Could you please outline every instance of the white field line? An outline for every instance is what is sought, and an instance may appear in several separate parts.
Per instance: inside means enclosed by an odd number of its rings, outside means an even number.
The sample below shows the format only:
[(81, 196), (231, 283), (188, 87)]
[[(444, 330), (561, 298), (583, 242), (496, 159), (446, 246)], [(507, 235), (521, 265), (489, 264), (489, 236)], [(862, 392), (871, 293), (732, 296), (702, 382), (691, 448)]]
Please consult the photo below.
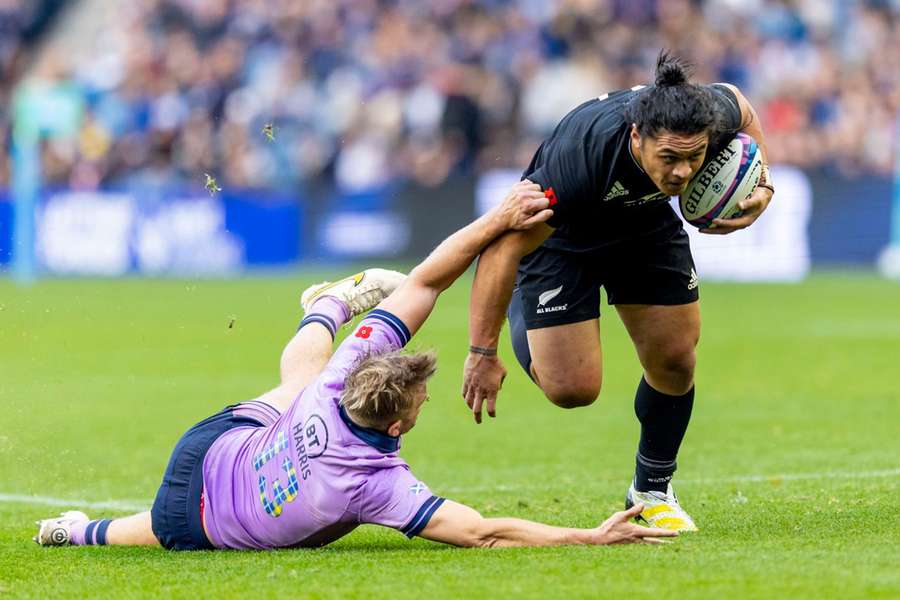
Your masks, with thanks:
[(766, 475), (747, 475), (719, 478), (688, 478), (681, 480), (682, 482), (703, 484), (708, 483), (742, 483), (812, 480), (887, 478), (900, 476), (900, 468), (869, 471), (831, 472)]
[(139, 512), (149, 510), (151, 501), (128, 500), (89, 501), (82, 499), (69, 499), (46, 496), (0, 493), (0, 503), (12, 503), (32, 505), (39, 505), (72, 509), (102, 510)]
[[(676, 478), (676, 482), (680, 484), (764, 483), (769, 482), (814, 480), (890, 478), (900, 476), (900, 468), (868, 471), (800, 473), (788, 474), (753, 475), (739, 475), (727, 477), (695, 478)], [(520, 491), (518, 492), (556, 490), (569, 485), (576, 485), (571, 481), (552, 485), (528, 485), (516, 486), (501, 484), (493, 486), (478, 486), (449, 488), (437, 490), (441, 492), (453, 493), (503, 491)]]
[[(900, 476), (900, 468), (869, 471), (805, 473), (764, 475), (743, 475), (715, 478), (679, 478), (679, 483), (702, 484), (743, 483), (758, 483), (788, 481), (848, 479), (890, 478)], [(138, 500), (122, 500), (90, 501), (82, 499), (70, 499), (46, 496), (0, 493), (0, 503), (9, 503), (79, 509), (123, 511), (132, 511), (136, 512), (149, 510), (149, 502)], [(551, 490), (555, 490), (568, 484), (563, 482), (554, 486), (535, 486), (531, 485), (515, 486), (500, 484), (493, 486), (452, 487), (436, 490), (442, 493), (476, 493), (496, 491), (517, 491), (521, 492)]]

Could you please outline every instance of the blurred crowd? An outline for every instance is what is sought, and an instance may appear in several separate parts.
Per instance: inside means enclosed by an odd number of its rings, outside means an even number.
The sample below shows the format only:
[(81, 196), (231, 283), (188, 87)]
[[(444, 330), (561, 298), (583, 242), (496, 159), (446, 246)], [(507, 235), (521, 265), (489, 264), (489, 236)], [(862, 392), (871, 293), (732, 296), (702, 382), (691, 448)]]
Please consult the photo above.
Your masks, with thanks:
[(62, 4), (64, 0), (0, 0), (0, 189), (8, 183), (10, 165), (8, 159), (9, 138), (11, 127), (11, 93), (18, 75), (22, 70), (28, 54), (27, 50), (29, 43), (34, 41), (35, 36)]
[[(591, 96), (648, 81), (658, 49), (665, 47), (695, 63), (698, 82), (728, 81), (738, 85), (758, 108), (766, 133), (772, 162), (856, 172), (892, 172), (900, 104), (900, 4), (886, 0), (338, 0), (133, 0), (116, 4), (90, 45), (89, 58), (72, 61), (61, 55), (45, 60), (34, 76), (74, 83), (84, 101), (76, 135), (49, 140), (43, 147), (44, 174), (49, 183), (84, 188), (202, 180), (204, 172), (215, 176), (222, 187), (293, 189), (311, 182), (329, 182), (348, 192), (376, 188), (403, 178), (434, 186), (454, 173), (473, 174), (500, 167), (523, 167), (542, 138), (568, 110)], [(7, 163), (10, 126), (10, 66), (17, 41), (16, 12), (31, 4), (26, 0), (0, 0), (0, 137)], [(0, 188), (9, 184), (9, 164), (0, 164)]]

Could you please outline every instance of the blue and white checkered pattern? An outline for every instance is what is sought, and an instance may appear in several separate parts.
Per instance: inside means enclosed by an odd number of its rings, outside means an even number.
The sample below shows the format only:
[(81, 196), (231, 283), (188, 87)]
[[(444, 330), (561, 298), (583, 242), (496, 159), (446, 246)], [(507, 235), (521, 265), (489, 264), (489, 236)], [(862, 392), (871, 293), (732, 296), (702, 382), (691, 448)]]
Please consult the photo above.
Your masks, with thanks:
[[(286, 490), (278, 479), (272, 482), (273, 499), (269, 498), (266, 477), (260, 474), (258, 478), (258, 489), (261, 502), (267, 514), (276, 518), (282, 514), (284, 504), (291, 502), (295, 499), (299, 491), (299, 481), (291, 458), (288, 456), (283, 459), (281, 467), (288, 475), (288, 485)], [(254, 458), (253, 465), (257, 471), (277, 455), (289, 448), (288, 438), (283, 431), (279, 431), (276, 438), (275, 442), (266, 446), (264, 450)]]

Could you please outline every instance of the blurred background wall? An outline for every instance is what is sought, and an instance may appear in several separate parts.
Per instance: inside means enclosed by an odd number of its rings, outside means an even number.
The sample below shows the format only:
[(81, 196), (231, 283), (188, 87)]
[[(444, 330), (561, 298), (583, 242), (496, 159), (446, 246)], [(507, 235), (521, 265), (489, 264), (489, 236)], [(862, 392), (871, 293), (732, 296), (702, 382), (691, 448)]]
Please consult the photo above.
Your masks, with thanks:
[[(503, 194), (562, 115), (587, 98), (647, 81), (659, 48), (668, 48), (695, 63), (697, 82), (727, 81), (738, 85), (756, 106), (764, 125), (778, 190), (773, 206), (753, 228), (728, 237), (693, 236), (701, 275), (735, 279), (801, 279), (811, 266), (874, 265), (891, 240), (896, 190), (900, 93), (900, 3), (896, 0), (217, 0), (0, 0), (0, 268), (27, 279), (35, 274), (235, 274), (254, 267), (340, 259), (416, 259)], [(208, 173), (221, 191), (205, 189)]]

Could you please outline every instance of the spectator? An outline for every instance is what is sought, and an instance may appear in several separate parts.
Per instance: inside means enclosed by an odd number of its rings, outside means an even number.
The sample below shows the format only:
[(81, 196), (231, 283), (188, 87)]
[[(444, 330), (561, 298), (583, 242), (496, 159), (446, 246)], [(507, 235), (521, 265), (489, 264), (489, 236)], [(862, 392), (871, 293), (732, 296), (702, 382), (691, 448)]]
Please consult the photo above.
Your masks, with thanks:
[[(823, 3), (812, 0), (556, 0), (443, 0), (426, 3), (404, 0), (135, 0), (107, 16), (111, 25), (88, 64), (68, 65), (68, 76), (82, 87), (89, 106), (78, 141), (44, 149), (53, 177), (77, 187), (127, 183), (149, 177), (197, 180), (206, 172), (216, 173), (224, 186), (279, 187), (324, 178), (349, 191), (382, 186), (397, 178), (414, 178), (431, 186), (453, 172), (467, 174), (494, 167), (522, 167), (538, 142), (571, 107), (592, 96), (645, 81), (659, 46), (666, 46), (696, 63), (700, 80), (734, 81), (761, 108), (773, 162), (889, 173), (893, 168), (900, 95), (900, 61), (883, 58), (900, 55), (900, 10), (894, 2)], [(20, 50), (24, 1), (0, 0), (0, 107), (9, 107), (9, 70)], [(7, 140), (11, 117), (0, 110), (0, 139)], [(275, 125), (275, 143), (268, 142), (260, 131), (267, 122)], [(8, 165), (1, 165), (0, 185), (8, 185)]]

